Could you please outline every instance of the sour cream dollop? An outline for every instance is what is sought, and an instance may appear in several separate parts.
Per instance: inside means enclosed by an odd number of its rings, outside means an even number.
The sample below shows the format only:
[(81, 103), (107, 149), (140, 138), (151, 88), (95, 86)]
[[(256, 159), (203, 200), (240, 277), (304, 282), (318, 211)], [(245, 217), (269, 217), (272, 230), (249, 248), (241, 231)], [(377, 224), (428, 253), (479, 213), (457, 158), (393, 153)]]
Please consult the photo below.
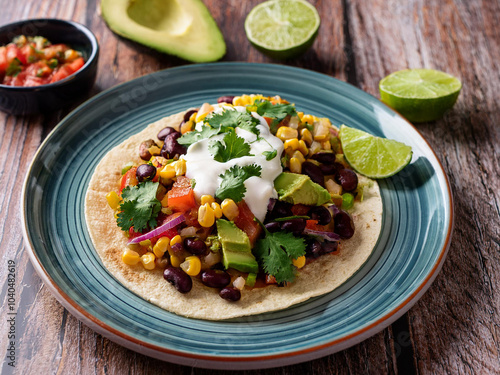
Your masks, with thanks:
[[(244, 200), (256, 218), (263, 222), (267, 211), (267, 206), (270, 198), (277, 198), (277, 193), (274, 187), (274, 181), (283, 170), (281, 165), (280, 156), (284, 150), (283, 141), (271, 134), (267, 121), (256, 113), (252, 113), (253, 118), (259, 119), (260, 124), (256, 126), (260, 130), (259, 140), (254, 133), (236, 127), (236, 134), (245, 140), (250, 146), (250, 153), (254, 156), (248, 156), (232, 159), (226, 162), (219, 162), (213, 159), (213, 155), (209, 151), (209, 144), (217, 140), (223, 140), (224, 134), (201, 140), (191, 145), (183, 157), (186, 161), (186, 176), (195, 181), (194, 193), (198, 199), (203, 195), (214, 195), (223, 180), (219, 176), (235, 165), (242, 167), (248, 165), (254, 164), (262, 166), (261, 177), (249, 177), (244, 183), (246, 189)], [(263, 152), (277, 150), (277, 156), (268, 161)], [(223, 107), (215, 106), (214, 112), (219, 113), (223, 111)], [(240, 112), (245, 112), (245, 107), (233, 107)], [(196, 129), (200, 130), (204, 123), (200, 122), (196, 125)]]

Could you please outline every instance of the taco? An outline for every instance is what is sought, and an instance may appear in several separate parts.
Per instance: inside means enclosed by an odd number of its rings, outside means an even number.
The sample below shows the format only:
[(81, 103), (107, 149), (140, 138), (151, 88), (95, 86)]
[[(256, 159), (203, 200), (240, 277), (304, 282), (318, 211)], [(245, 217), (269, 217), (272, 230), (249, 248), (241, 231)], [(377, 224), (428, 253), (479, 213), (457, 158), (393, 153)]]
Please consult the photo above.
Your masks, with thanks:
[(328, 119), (298, 113), (293, 105), (278, 97), (264, 97), (260, 95), (245, 95), (237, 97), (222, 97), (216, 105), (209, 104), (161, 119), (109, 151), (99, 163), (91, 179), (86, 196), (85, 215), (91, 238), (105, 268), (123, 285), (146, 300), (176, 314), (199, 319), (220, 320), (280, 310), (336, 289), (360, 269), (372, 252), (380, 233), (382, 217), (382, 203), (377, 183), (354, 173), (343, 159), (337, 130)]

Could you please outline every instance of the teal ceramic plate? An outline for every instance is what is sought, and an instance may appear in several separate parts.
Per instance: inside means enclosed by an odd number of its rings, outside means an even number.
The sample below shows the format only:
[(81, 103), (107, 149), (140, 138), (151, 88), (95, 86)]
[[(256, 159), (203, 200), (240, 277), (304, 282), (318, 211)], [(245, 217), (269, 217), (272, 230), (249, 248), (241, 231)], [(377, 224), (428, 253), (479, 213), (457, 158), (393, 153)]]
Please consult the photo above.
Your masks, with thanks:
[[(410, 124), (375, 98), (348, 84), (315, 72), (278, 65), (235, 63), (219, 63), (170, 69), (136, 79), (106, 91), (92, 98), (63, 119), (41, 146), (29, 170), (23, 191), (22, 206), (25, 241), (33, 263), (40, 276), (56, 297), (68, 310), (96, 331), (129, 348), (154, 357), (186, 365), (212, 368), (241, 369), (272, 367), (301, 362), (329, 354), (353, 345), (382, 330), (411, 307), (430, 285), (443, 263), (450, 241), (453, 224), (453, 212), (450, 188), (442, 167), (428, 144)], [(382, 233), (372, 256), (354, 277), (334, 292), (282, 311), (224, 322), (216, 322), (188, 319), (162, 310), (128, 291), (103, 268), (90, 240), (84, 218), (84, 195), (94, 168), (108, 150), (154, 121), (206, 101), (214, 103), (219, 96), (258, 93), (281, 96), (294, 103), (300, 111), (330, 118), (334, 124), (347, 124), (380, 136), (396, 139), (413, 147), (413, 162), (398, 175), (380, 182), (384, 208)]]

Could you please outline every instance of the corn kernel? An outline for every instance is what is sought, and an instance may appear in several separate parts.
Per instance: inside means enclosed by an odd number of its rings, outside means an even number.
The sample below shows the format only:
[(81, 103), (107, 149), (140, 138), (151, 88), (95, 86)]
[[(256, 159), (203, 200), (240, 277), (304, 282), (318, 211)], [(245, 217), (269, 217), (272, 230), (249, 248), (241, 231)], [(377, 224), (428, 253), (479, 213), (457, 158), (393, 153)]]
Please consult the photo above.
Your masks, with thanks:
[(212, 202), (210, 205), (214, 212), (214, 215), (216, 219), (217, 219), (221, 218), (223, 214), (222, 210), (220, 206), (217, 202)]
[(305, 157), (308, 153), (308, 151), (309, 151), (305, 141), (300, 139), (298, 149)]
[(298, 131), (295, 129), (290, 128), (286, 126), (281, 126), (278, 130), (276, 134), (277, 137), (283, 141), (299, 137), (298, 136)]
[(130, 265), (135, 265), (140, 261), (140, 257), (138, 253), (135, 251), (128, 249), (127, 249), (123, 252), (122, 256), (122, 260), (125, 264)]
[(190, 116), (189, 121), (195, 122), (196, 117), (198, 112), (195, 112)]
[(295, 151), (294, 152), (291, 156), (291, 158), (297, 158), (301, 163), (301, 165), (304, 161), (305, 163), (305, 158), (303, 154), (302, 154), (299, 150)]
[(175, 168), (172, 164), (174, 163), (169, 163), (171, 164), (167, 164), (160, 172), (160, 177), (165, 178), (172, 178), (176, 176), (176, 173)]
[(159, 239), (156, 243), (153, 248), (153, 253), (154, 253), (156, 257), (161, 258), (167, 250), (169, 245), (170, 245), (170, 240), (169, 238), (164, 236)]
[(305, 112), (297, 112), (297, 114), (300, 120), (303, 121), (304, 113)]
[(314, 122), (314, 117), (312, 115), (308, 114), (307, 115), (303, 115), (302, 119), (301, 117), (302, 122), (304, 122), (312, 125)]
[(215, 219), (214, 210), (210, 207), (209, 203), (205, 203), (205, 204), (200, 206), (198, 210), (198, 220), (199, 224), (203, 227), (210, 227), (215, 223)]
[(157, 156), (160, 155), (161, 150), (158, 146), (154, 145), (152, 145), (152, 146), (148, 148), (149, 153), (153, 156)]
[(179, 257), (175, 255), (170, 255), (170, 262), (173, 267), (180, 267), (183, 261), (182, 258)]
[(115, 191), (110, 191), (106, 196), (107, 201), (109, 206), (114, 210), (117, 210), (120, 204), (121, 199)]
[(292, 173), (296, 173), (300, 174), (302, 170), (302, 165), (299, 159), (297, 158), (293, 158), (293, 156), (290, 160), (290, 166), (289, 168)]
[(149, 247), (151, 246), (151, 242), (148, 238), (147, 240), (142, 241), (138, 244), (140, 244), (140, 246), (145, 247)]
[(300, 131), (301, 139), (307, 146), (310, 146), (313, 140), (313, 138), (311, 133), (308, 128), (304, 128)]
[(205, 119), (206, 116), (214, 110), (213, 106), (208, 103), (204, 103), (201, 107), (196, 116), (195, 121), (196, 123), (201, 121)]
[(154, 254), (150, 252), (147, 252), (147, 253), (141, 256), (141, 262), (145, 269), (149, 270), (153, 270), (155, 267), (155, 262), (156, 258)]
[(186, 161), (182, 158), (177, 161), (173, 163), (172, 162), (175, 171), (175, 175), (178, 176), (183, 176), (186, 172)]
[(296, 259), (293, 259), (292, 261), (293, 265), (299, 269), (305, 266), (306, 260), (305, 256), (301, 256)]
[(331, 144), (329, 140), (327, 140), (322, 142), (321, 143), (322, 149), (325, 150), (331, 150)]
[(196, 276), (200, 273), (201, 269), (201, 262), (199, 257), (195, 256), (187, 256), (185, 260), (180, 266), (189, 276)]
[(177, 235), (173, 237), (170, 241), (170, 245), (171, 247), (179, 243), (182, 243), (182, 237), (179, 235)]
[(299, 147), (299, 140), (296, 138), (292, 138), (294, 139), (289, 139), (284, 142), (284, 146), (285, 150), (290, 150), (294, 151), (298, 149)]
[(203, 205), (207, 203), (211, 204), (214, 200), (213, 196), (209, 195), (202, 195), (200, 201), (202, 206)]
[(189, 121), (185, 122), (181, 125), (180, 130), (181, 134), (184, 134), (191, 131), (193, 128), (194, 123), (192, 121)]
[(231, 221), (235, 219), (239, 214), (239, 210), (237, 205), (236, 204), (232, 199), (226, 198), (221, 204), (221, 208), (223, 213), (225, 217)]

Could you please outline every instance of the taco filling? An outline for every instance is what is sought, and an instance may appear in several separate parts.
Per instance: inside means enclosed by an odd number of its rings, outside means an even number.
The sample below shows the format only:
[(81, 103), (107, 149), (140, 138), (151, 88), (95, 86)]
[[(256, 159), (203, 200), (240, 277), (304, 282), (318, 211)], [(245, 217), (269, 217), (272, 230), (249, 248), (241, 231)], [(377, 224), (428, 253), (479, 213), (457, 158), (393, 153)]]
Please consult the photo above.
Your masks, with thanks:
[(138, 294), (168, 310), (187, 316), (216, 320), (280, 309), (334, 289), (348, 278), (365, 262), (376, 242), (380, 229), (382, 208), (377, 183), (357, 175), (344, 160), (337, 130), (328, 119), (297, 112), (295, 106), (277, 96), (244, 95), (237, 97), (221, 97), (216, 104), (204, 103), (201, 107), (158, 121), (111, 151), (99, 164), (90, 184), (86, 201), (86, 215), (93, 242), (105, 266), (124, 284)]

